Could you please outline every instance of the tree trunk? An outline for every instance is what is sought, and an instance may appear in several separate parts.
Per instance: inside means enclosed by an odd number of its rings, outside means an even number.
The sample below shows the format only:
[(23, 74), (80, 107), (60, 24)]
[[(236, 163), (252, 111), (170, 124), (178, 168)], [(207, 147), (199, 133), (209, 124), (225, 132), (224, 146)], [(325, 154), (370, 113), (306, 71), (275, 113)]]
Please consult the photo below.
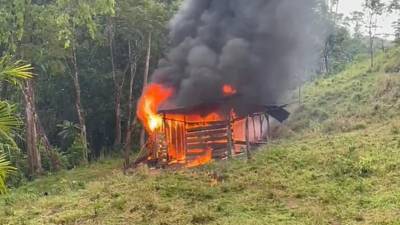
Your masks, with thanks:
[(33, 176), (40, 174), (43, 171), (41, 163), (41, 158), (39, 150), (37, 147), (37, 129), (35, 121), (35, 102), (33, 88), (32, 79), (25, 82), (23, 89), (23, 93), (25, 102), (26, 126), (26, 145), (28, 157), (29, 172)]
[(136, 117), (132, 120), (133, 105), (134, 95), (133, 90), (137, 67), (136, 66), (136, 57), (133, 56), (131, 43), (130, 40), (128, 44), (129, 48), (129, 52), (130, 70), (130, 79), (128, 107), (128, 121), (126, 131), (126, 133), (124, 151), (125, 164), (124, 168), (126, 169), (129, 166), (130, 162), (130, 154), (132, 142), (132, 132), (134, 128), (136, 125)]
[(369, 43), (370, 59), (370, 65), (372, 69), (374, 66), (374, 54), (373, 45), (374, 41), (373, 26), (374, 26), (373, 21), (373, 15), (374, 14), (370, 13), (369, 24), (368, 29), (369, 39)]
[(125, 144), (124, 149), (124, 157), (125, 161), (124, 165), (124, 169), (126, 169), (129, 167), (130, 163), (130, 154), (132, 143), (132, 132), (135, 127), (137, 123), (137, 118), (135, 115), (135, 117), (132, 121), (127, 131), (126, 136)]
[(144, 76), (144, 83), (142, 92), (144, 92), (144, 90), (148, 83), (149, 73), (150, 66), (151, 50), (151, 46), (152, 36), (151, 31), (148, 36), (148, 43), (146, 56), (146, 60)]
[(80, 134), (82, 143), (85, 149), (84, 151), (83, 160), (88, 163), (88, 152), (87, 133), (84, 112), (82, 107), (81, 100), (81, 92), (79, 80), (79, 72), (77, 62), (76, 49), (74, 44), (73, 43), (72, 50), (72, 55), (73, 71), (73, 75), (72, 75), (75, 91), (75, 104), (79, 121), (80, 127)]
[[(132, 141), (132, 132), (137, 123), (137, 115), (133, 118), (134, 119), (129, 119), (130, 123), (128, 123), (129, 127), (127, 130), (124, 149), (124, 155), (125, 161), (124, 166), (126, 170), (130, 164), (129, 159), (130, 152)], [(149, 72), (150, 63), (151, 51), (151, 39), (152, 41), (151, 33), (149, 33), (148, 39), (148, 43), (146, 57), (145, 69), (144, 76), (144, 80), (143, 84), (142, 93), (143, 94), (146, 86), (148, 82)], [(131, 65), (130, 97), (129, 104), (130, 104), (129, 117), (130, 118), (133, 110), (133, 84), (136, 73), (136, 65)], [(142, 128), (140, 138), (140, 147), (144, 146), (145, 142), (145, 132), (144, 128)], [(130, 50), (131, 55), (132, 53), (131, 49), (131, 45), (129, 42)], [(132, 63), (137, 61), (133, 60)]]
[(339, 10), (339, 6), (340, 0), (337, 0), (336, 4), (335, 17), (335, 24), (336, 24), (338, 12)]
[(373, 42), (374, 44), (373, 40), (372, 33), (370, 33), (370, 60), (371, 68), (375, 67), (374, 66), (374, 57)]
[[(148, 43), (146, 57), (146, 62), (145, 66), (144, 79), (142, 93), (143, 93), (148, 83), (149, 72), (151, 53), (151, 44), (152, 36), (151, 31), (148, 36)], [(141, 147), (144, 146), (145, 142), (145, 130), (146, 129), (142, 128), (140, 138), (140, 145)]]
[(38, 140), (40, 140), (43, 145), (45, 150), (49, 156), (51, 161), (51, 170), (56, 171), (60, 170), (61, 168), (61, 163), (59, 158), (56, 154), (55, 151), (51, 145), (49, 140), (42, 125), (40, 121), (39, 116), (36, 111), (36, 108), (34, 113), (35, 115), (35, 117), (36, 131), (39, 138)]
[(122, 141), (121, 120), (121, 89), (119, 86), (115, 91), (115, 124), (116, 122), (115, 129), (115, 137), (114, 146), (118, 146), (120, 145)]
[(327, 74), (329, 74), (329, 61), (328, 54), (327, 50), (328, 52), (327, 48), (325, 51), (324, 49), (324, 58), (325, 72)]
[(114, 30), (112, 22), (110, 18), (109, 25), (109, 43), (111, 60), (112, 70), (112, 75), (114, 83), (114, 89), (115, 116), (115, 135), (114, 146), (118, 146), (120, 145), (122, 141), (121, 124), (121, 101), (122, 89), (121, 84), (118, 80), (116, 73), (115, 63), (114, 56)]
[(133, 56), (131, 43), (129, 40), (128, 47), (129, 52), (130, 68), (130, 75), (129, 94), (128, 107), (127, 118), (128, 116), (127, 131), (130, 126), (132, 119), (132, 115), (134, 104), (133, 105), (134, 97), (134, 81), (136, 76), (137, 66), (136, 57)]

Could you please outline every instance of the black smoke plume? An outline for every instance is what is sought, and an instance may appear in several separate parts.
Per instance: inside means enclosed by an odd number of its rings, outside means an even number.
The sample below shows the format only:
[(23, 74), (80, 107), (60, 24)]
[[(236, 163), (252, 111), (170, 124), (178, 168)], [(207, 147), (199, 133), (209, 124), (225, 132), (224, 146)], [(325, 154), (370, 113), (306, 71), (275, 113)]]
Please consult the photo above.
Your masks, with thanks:
[(172, 44), (172, 48), (165, 59), (161, 60), (159, 67), (152, 76), (152, 82), (174, 87), (175, 95), (170, 99), (170, 103), (176, 106), (183, 107), (215, 101), (223, 97), (221, 89), (224, 84), (230, 84), (236, 88), (241, 97), (241, 101), (263, 104), (276, 104), (283, 93), (287, 90), (289, 81), (294, 77), (304, 72), (304, 66), (311, 63), (316, 52), (315, 45), (315, 38), (319, 36), (315, 21), (315, 0), (186, 0), (177, 14), (170, 23), (170, 36)]

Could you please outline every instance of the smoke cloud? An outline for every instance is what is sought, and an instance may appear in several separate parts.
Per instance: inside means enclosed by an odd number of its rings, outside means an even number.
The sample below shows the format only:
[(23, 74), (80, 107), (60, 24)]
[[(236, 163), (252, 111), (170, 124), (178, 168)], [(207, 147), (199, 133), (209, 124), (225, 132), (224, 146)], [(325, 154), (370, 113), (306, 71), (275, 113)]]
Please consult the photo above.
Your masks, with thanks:
[(314, 61), (316, 55), (315, 41), (316, 37), (321, 36), (315, 24), (315, 0), (186, 0), (177, 14), (170, 23), (170, 36), (172, 44), (172, 48), (165, 59), (161, 60), (159, 67), (152, 76), (152, 82), (160, 83), (166, 86), (172, 86), (175, 90), (175, 95), (170, 99), (170, 103), (176, 106), (183, 107), (215, 101), (223, 97), (221, 87), (225, 84), (230, 84), (236, 88), (241, 97), (241, 101), (263, 104), (276, 104), (281, 96), (287, 90), (290, 80), (302, 73), (304, 67)]

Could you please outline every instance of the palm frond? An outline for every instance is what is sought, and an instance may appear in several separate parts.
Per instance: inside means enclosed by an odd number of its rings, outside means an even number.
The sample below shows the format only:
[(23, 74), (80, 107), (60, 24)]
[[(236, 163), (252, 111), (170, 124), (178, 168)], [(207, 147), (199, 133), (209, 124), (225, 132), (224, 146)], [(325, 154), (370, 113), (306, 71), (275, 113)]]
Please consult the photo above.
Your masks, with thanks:
[(0, 157), (0, 194), (2, 194), (6, 193), (7, 190), (6, 179), (10, 173), (16, 170), (14, 167), (12, 167), (10, 163), (7, 159), (5, 155), (1, 154)]
[(13, 106), (8, 103), (4, 101), (0, 101), (0, 137), (7, 140), (7, 142), (14, 145), (15, 143), (13, 139), (10, 135), (12, 131), (16, 129), (21, 125), (21, 121), (15, 116), (15, 111), (14, 106)]
[(64, 139), (73, 138), (75, 137), (80, 130), (79, 125), (76, 124), (72, 122), (68, 121), (63, 121), (63, 123), (61, 124), (59, 124), (56, 126), (62, 130), (57, 134)]
[(33, 68), (30, 64), (26, 64), (22, 61), (21, 60), (13, 61), (11, 57), (7, 56), (5, 56), (0, 58), (0, 79), (9, 81), (10, 82), (14, 84), (16, 84), (21, 80), (32, 78), (34, 76), (33, 71), (32, 73)]
[[(14, 140), (12, 136), (13, 131), (21, 125), (21, 121), (15, 116), (15, 111), (13, 106), (9, 104), (5, 101), (0, 101), (0, 135), (1, 147), (8, 146), (8, 147), (17, 148), (17, 145)], [(19, 84), (21, 80), (28, 79), (33, 77), (32, 68), (31, 64), (26, 64), (21, 61), (14, 61), (8, 56), (0, 57), (0, 80), (5, 80), (15, 85)], [(11, 172), (15, 170), (11, 165), (4, 153), (0, 153), (0, 194), (4, 194), (7, 190), (6, 179)]]

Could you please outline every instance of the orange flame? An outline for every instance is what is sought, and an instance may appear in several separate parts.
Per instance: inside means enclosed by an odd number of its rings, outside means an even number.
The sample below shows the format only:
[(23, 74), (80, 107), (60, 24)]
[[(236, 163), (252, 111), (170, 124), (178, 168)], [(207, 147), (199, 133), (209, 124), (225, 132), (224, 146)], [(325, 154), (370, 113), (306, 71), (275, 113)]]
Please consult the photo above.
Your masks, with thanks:
[(207, 115), (196, 115), (198, 114), (187, 115), (186, 118), (189, 121), (194, 121), (201, 122), (199, 121), (207, 122), (211, 122), (216, 121), (223, 120), (223, 117), (219, 114), (216, 112), (214, 112)]
[(173, 89), (164, 87), (163, 85), (153, 83), (148, 85), (145, 89), (143, 94), (140, 99), (138, 103), (138, 107), (137, 113), (138, 117), (144, 125), (148, 133), (150, 133), (161, 127), (163, 123), (163, 117), (157, 113), (159, 106), (169, 98), (173, 93)]
[(225, 86), (224, 84), (222, 90), (225, 97), (234, 95), (238, 92), (237, 91), (232, 85), (225, 84)]
[[(204, 155), (200, 156), (199, 156), (195, 159), (191, 161), (189, 161), (186, 165), (187, 168), (191, 168), (206, 164), (212, 160), (212, 150), (209, 148), (208, 147)], [(202, 151), (204, 150), (199, 150)]]

